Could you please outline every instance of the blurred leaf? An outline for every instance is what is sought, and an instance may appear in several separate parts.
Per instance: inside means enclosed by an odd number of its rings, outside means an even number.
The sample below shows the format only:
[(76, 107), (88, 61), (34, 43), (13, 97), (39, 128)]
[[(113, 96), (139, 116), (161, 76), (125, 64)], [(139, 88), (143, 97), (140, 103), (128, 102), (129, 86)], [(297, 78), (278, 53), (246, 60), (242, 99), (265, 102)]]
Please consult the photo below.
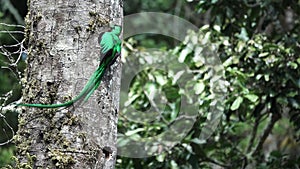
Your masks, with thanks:
[(247, 95), (243, 96), (252, 102), (255, 103), (258, 99), (259, 97), (257, 95), (253, 94), (245, 94)]
[(197, 95), (202, 93), (203, 92), (205, 88), (205, 84), (201, 81), (199, 81), (195, 84), (194, 88), (195, 92), (196, 95), (197, 93)]
[(163, 153), (161, 154), (157, 156), (156, 155), (156, 160), (159, 162), (164, 162), (166, 155), (167, 154)]
[(186, 47), (186, 48), (182, 50), (179, 56), (178, 61), (181, 63), (183, 63), (185, 60), (188, 54), (190, 54), (192, 51), (192, 49), (188, 47)]
[(241, 30), (240, 34), (236, 36), (239, 38), (244, 41), (247, 41), (249, 39), (247, 31), (243, 26), (241, 29)]
[(171, 160), (171, 169), (179, 169), (178, 164), (173, 160)]
[(261, 53), (257, 56), (261, 57), (265, 57), (265, 56), (269, 55), (269, 52), (265, 52)]
[(232, 104), (230, 108), (232, 111), (236, 110), (241, 106), (239, 105), (243, 102), (243, 98), (240, 96), (238, 96), (234, 102)]
[(121, 138), (119, 136), (118, 141), (117, 143), (118, 147), (122, 147), (128, 144), (130, 141), (129, 139)]
[(190, 141), (197, 144), (202, 144), (206, 143), (206, 140), (201, 140), (198, 138), (194, 138)]
[(134, 130), (128, 131), (124, 134), (127, 136), (130, 136), (137, 133), (145, 130), (144, 128), (139, 128)]
[(293, 69), (297, 69), (298, 68), (298, 64), (294, 62), (290, 62), (290, 61), (286, 64), (289, 66)]

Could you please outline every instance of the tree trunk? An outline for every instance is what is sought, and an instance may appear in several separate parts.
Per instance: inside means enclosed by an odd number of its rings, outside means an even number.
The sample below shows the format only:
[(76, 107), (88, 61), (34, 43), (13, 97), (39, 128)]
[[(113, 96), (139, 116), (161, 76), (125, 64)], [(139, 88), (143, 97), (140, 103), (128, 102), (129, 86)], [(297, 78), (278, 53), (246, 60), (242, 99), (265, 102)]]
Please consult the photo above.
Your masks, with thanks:
[[(102, 0), (72, 1), (66, 0), (28, 0), (29, 12), (26, 19), (26, 37), (28, 45), (28, 65), (23, 82), (24, 87), (23, 94), (23, 103), (35, 103), (50, 104), (61, 103), (73, 98), (80, 92), (91, 75), (98, 67), (100, 56), (100, 46), (97, 40), (100, 32), (109, 30), (109, 22), (121, 26), (122, 18), (122, 0)], [(75, 105), (65, 109), (22, 108), (22, 112), (19, 116), (19, 129), (15, 139), (17, 147), (17, 160), (16, 168), (76, 168), (80, 169), (95, 168), (114, 168), (116, 153), (117, 125), (117, 119), (119, 100), (120, 78), (121, 67), (118, 58), (116, 62), (107, 69), (99, 88), (86, 103)]]

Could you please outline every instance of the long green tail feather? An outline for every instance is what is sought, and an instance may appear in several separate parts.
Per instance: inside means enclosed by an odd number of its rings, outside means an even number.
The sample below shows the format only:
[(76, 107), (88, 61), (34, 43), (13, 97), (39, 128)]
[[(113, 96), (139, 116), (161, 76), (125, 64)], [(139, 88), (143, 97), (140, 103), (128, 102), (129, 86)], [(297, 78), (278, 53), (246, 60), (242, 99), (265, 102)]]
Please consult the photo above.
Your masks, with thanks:
[[(93, 75), (91, 78), (84, 88), (80, 93), (78, 96), (71, 100), (61, 104), (47, 104), (49, 105), (45, 104), (29, 104), (23, 103), (15, 105), (18, 106), (23, 106), (30, 107), (47, 108), (52, 108), (67, 107), (72, 105), (77, 101), (79, 100), (89, 92), (87, 91), (90, 91), (92, 87), (92, 83), (94, 83), (93, 80), (94, 82)], [(97, 73), (96, 71), (94, 74)]]
[(41, 108), (55, 108), (64, 107), (68, 107), (72, 105), (83, 97), (85, 97), (84, 101), (85, 103), (88, 99), (96, 89), (97, 89), (101, 82), (101, 80), (108, 65), (106, 61), (102, 61), (104, 62), (101, 62), (97, 70), (94, 72), (85, 86), (79, 94), (78, 96), (71, 100), (64, 103), (58, 104), (30, 104), (22, 103), (15, 105), (18, 106), (34, 107)]
[(101, 82), (101, 80), (104, 74), (105, 69), (108, 67), (115, 58), (117, 56), (115, 56), (117, 52), (116, 48), (114, 48), (111, 55), (102, 62), (102, 67), (100, 63), (100, 65), (97, 71), (99, 72), (96, 75), (95, 79), (95, 83), (93, 87), (85, 97), (84, 102), (86, 102), (93, 93), (99, 86)]
[(115, 59), (117, 54), (121, 52), (121, 41), (119, 38), (119, 36), (121, 32), (121, 27), (119, 26), (114, 26), (111, 32), (107, 32), (100, 34), (99, 41), (101, 49), (100, 53), (103, 57), (98, 68), (97, 69), (92, 75), (85, 86), (79, 94), (78, 96), (77, 96), (73, 99), (64, 103), (58, 104), (27, 104), (23, 103), (19, 104), (16, 104), (16, 106), (25, 106), (29, 107), (48, 108), (52, 108), (67, 107), (72, 105), (76, 102), (84, 98), (83, 101), (86, 102), (93, 93), (99, 86), (106, 69)]

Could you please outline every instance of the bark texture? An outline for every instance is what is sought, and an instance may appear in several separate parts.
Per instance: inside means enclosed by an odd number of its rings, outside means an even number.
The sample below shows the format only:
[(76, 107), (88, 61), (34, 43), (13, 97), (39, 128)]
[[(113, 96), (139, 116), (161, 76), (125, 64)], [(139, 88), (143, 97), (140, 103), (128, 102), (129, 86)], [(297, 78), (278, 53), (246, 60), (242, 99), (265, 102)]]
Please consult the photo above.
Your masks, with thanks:
[[(28, 59), (28, 65), (23, 82), (23, 103), (39, 103), (48, 104), (61, 103), (73, 98), (80, 92), (92, 73), (96, 70), (99, 63), (100, 49), (98, 42), (98, 35), (103, 31), (107, 31), (110, 23), (121, 25), (122, 21), (122, 0), (73, 0), (28, 0), (29, 11), (26, 21), (26, 36), (29, 50)], [(119, 101), (120, 79), (121, 66), (118, 58), (116, 63), (108, 68), (99, 88), (92, 96), (87, 103), (74, 105), (73, 107), (65, 109), (54, 109), (24, 108), (19, 116), (19, 130), (15, 138), (17, 146), (17, 160), (16, 168), (76, 168), (80, 169), (97, 168), (114, 168), (116, 153), (117, 125), (117, 118)]]

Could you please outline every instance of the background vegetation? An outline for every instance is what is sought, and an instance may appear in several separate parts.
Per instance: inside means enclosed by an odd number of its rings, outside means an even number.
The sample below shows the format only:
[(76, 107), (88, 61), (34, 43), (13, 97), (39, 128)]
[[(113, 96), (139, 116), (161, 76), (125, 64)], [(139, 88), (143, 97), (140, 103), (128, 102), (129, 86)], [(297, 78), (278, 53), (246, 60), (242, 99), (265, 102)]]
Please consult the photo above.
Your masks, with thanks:
[[(224, 113), (221, 122), (211, 138), (205, 141), (199, 139), (199, 135), (207, 116), (199, 116), (196, 122), (185, 138), (173, 148), (153, 157), (138, 159), (119, 157), (116, 164), (117, 168), (191, 168), (195, 169), (200, 168), (231, 168), (291, 169), (300, 168), (300, 134), (300, 94), (300, 59), (299, 55), (300, 51), (300, 19), (300, 0), (268, 0), (264, 1), (252, 0), (196, 0), (176, 0), (172, 1), (158, 0), (154, 1), (144, 0), (124, 0), (124, 7), (125, 15), (138, 12), (147, 11), (165, 12), (179, 16), (202, 28), (197, 32), (190, 32), (185, 43), (176, 42), (172, 39), (155, 35), (141, 35), (125, 40), (124, 50), (127, 54), (126, 61), (132, 61), (128, 54), (141, 57), (147, 55), (146, 48), (154, 47), (159, 48), (165, 53), (172, 53), (173, 57), (184, 62), (192, 72), (195, 80), (189, 84), (197, 94), (199, 112), (209, 111), (209, 105), (213, 102), (208, 84), (211, 79), (207, 78), (209, 71), (190, 48), (196, 49), (205, 39), (209, 42), (207, 46), (215, 46), (223, 65), (227, 91), (227, 96), (223, 103)], [(167, 105), (161, 119), (152, 123), (138, 124), (127, 119), (120, 114), (118, 131), (127, 137), (119, 140), (119, 145), (131, 139), (137, 139), (155, 136), (168, 128), (167, 123), (175, 119), (179, 108), (179, 96), (187, 94), (178, 91), (185, 91), (172, 83), (172, 78), (168, 73), (149, 68), (137, 76), (132, 83), (129, 93), (130, 104), (139, 110), (147, 110), (151, 105), (145, 91), (163, 91), (166, 96)], [(3, 99), (9, 91), (13, 90), (14, 95), (9, 95), (9, 100), (0, 100), (2, 104), (6, 104), (20, 97), (20, 88), (12, 70), (3, 69), (3, 66), (7, 66), (7, 57), (0, 54), (1, 67), (0, 72), (0, 95)], [(26, 13), (25, 0), (23, 4), (15, 1), (1, 0), (0, 5), (0, 23), (23, 24), (19, 17), (23, 18)], [(0, 147), (0, 167), (10, 163), (14, 148), (12, 143)], [(9, 138), (7, 126), (0, 114), (0, 142)], [(8, 34), (0, 34), (0, 45), (16, 44), (16, 41)], [(4, 114), (8, 123), (16, 130), (16, 115), (12, 112)], [(22, 72), (24, 64), (21, 60), (17, 70)], [(1, 30), (9, 29), (0, 25)], [(18, 36), (17, 39), (21, 40), (23, 36)], [(15, 49), (9, 49), (11, 53)]]
[[(23, 34), (10, 32), (12, 33), (10, 34), (6, 31), (24, 31), (24, 28), (17, 26), (12, 25), (24, 25), (24, 18), (27, 12), (26, 0), (0, 0), (0, 67), (0, 106), (1, 104), (0, 114), (0, 168), (8, 164), (12, 163), (12, 157), (15, 149), (14, 144), (10, 142), (7, 144), (1, 144), (11, 139), (14, 133), (17, 129), (17, 112), (5, 111), (2, 108), (2, 107), (20, 98), (21, 94), (21, 87), (18, 82), (22, 72), (23, 72), (25, 66), (24, 61), (16, 62), (18, 57), (20, 53), (20, 46), (16, 45), (24, 38)], [(14, 65), (12, 63), (18, 63)]]

